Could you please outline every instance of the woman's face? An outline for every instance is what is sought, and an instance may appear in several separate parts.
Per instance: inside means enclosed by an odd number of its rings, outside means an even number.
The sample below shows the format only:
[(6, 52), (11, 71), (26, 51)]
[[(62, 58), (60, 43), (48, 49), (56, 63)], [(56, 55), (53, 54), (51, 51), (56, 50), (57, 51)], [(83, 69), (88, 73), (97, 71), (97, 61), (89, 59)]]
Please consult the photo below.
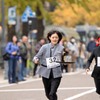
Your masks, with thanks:
[(58, 35), (56, 33), (52, 34), (49, 38), (50, 39), (52, 44), (54, 45), (58, 43), (59, 39)]
[(13, 42), (17, 42), (17, 37), (16, 36), (12, 36), (14, 37), (12, 38)]

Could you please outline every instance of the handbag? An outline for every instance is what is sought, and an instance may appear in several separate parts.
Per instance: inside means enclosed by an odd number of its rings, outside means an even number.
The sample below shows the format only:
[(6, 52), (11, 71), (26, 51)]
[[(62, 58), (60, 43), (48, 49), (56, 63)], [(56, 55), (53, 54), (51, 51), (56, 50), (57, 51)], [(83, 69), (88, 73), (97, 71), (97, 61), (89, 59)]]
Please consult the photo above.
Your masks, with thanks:
[(9, 53), (5, 53), (4, 55), (3, 53), (3, 60), (9, 60), (10, 58), (10, 54)]
[[(4, 52), (2, 56), (3, 58), (3, 60), (9, 60), (10, 58), (10, 54), (8, 52), (7, 53), (5, 49)], [(11, 47), (12, 44), (9, 45), (9, 49), (10, 51)]]

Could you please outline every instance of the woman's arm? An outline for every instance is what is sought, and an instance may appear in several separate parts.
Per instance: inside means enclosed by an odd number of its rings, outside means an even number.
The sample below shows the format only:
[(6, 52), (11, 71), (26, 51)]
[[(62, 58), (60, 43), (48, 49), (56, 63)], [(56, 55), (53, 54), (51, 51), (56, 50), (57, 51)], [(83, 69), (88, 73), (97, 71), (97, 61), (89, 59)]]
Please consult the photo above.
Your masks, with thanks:
[(86, 68), (85, 66), (86, 70), (86, 74), (90, 69), (90, 66), (92, 62), (93, 58), (94, 60), (95, 54), (94, 56), (94, 51), (93, 51), (86, 64)]
[(10, 54), (12, 53), (11, 49), (11, 45), (13, 44), (9, 43), (8, 43), (5, 49), (6, 52)]
[(41, 59), (42, 56), (44, 51), (45, 51), (45, 50), (44, 46), (42, 46), (37, 54), (34, 56), (33, 61), (34, 63), (38, 64), (40, 59)]

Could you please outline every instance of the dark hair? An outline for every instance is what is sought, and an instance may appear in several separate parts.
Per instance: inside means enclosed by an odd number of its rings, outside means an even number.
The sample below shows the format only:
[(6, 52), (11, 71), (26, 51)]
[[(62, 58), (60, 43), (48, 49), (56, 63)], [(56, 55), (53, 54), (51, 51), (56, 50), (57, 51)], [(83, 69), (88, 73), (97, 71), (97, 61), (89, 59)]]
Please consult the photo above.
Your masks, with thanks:
[(17, 39), (16, 44), (18, 40), (18, 39), (17, 35), (13, 35), (11, 41), (12, 43), (13, 41), (13, 37), (16, 37)]
[(46, 42), (46, 38), (42, 38), (44, 37), (40, 38), (40, 41), (43, 40)]
[(55, 34), (56, 33), (57, 34), (59, 38), (58, 43), (61, 41), (62, 37), (62, 35), (63, 33), (56, 30), (53, 30), (49, 32), (47, 36), (47, 38), (49, 41), (50, 42), (52, 41), (48, 38), (52, 36), (51, 35)]

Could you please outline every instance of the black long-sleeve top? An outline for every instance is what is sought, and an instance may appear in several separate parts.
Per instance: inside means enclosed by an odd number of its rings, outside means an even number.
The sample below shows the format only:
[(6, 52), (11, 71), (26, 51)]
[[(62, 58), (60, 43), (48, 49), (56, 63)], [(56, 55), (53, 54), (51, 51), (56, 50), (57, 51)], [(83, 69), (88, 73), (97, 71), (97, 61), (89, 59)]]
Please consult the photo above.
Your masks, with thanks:
[(91, 55), (88, 60), (86, 66), (86, 68), (89, 68), (91, 64), (93, 59), (95, 59), (95, 64), (94, 69), (91, 76), (95, 78), (99, 78), (100, 80), (100, 63), (98, 66), (98, 62), (100, 62), (100, 58), (98, 61), (98, 59), (100, 56), (100, 46), (99, 46), (95, 48), (91, 54)]

